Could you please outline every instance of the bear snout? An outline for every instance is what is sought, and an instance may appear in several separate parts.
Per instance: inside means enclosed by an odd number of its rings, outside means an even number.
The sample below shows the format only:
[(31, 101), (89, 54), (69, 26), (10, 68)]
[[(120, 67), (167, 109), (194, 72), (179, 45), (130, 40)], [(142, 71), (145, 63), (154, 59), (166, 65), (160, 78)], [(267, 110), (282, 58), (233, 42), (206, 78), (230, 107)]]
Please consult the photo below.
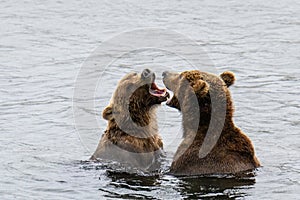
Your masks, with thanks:
[(164, 71), (162, 74), (163, 78), (174, 77), (179, 75), (179, 73), (168, 71)]
[(172, 90), (170, 91), (174, 91), (175, 88), (173, 87), (176, 86), (172, 83), (176, 83), (175, 80), (177, 80), (179, 74), (177, 73), (166, 71), (165, 70), (162, 74), (163, 78), (163, 82), (167, 89)]
[(163, 78), (167, 76), (168, 72), (169, 71), (164, 71), (162, 74), (162, 76)]
[(141, 74), (143, 79), (154, 79), (155, 78), (155, 74), (149, 69), (145, 69), (141, 72), (143, 73)]

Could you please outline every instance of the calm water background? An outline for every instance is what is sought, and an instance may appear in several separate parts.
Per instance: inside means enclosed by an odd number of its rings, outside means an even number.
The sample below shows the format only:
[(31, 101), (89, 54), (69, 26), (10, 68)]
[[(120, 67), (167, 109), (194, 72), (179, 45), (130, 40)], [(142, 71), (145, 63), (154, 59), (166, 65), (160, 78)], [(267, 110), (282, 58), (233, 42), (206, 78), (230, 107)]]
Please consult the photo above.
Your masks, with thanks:
[[(236, 199), (299, 199), (300, 191), (300, 104), (299, 100), (300, 86), (300, 4), (298, 0), (276, 1), (204, 1), (110, 1), (97, 2), (93, 1), (12, 1), (2, 0), (0, 11), (0, 85), (0, 158), (1, 166), (0, 199), (99, 199), (122, 198), (174, 199), (197, 198)], [(75, 128), (72, 105), (74, 85), (79, 69), (87, 57), (104, 41), (124, 31), (149, 27), (165, 28), (179, 32), (197, 41), (205, 50), (216, 68), (221, 72), (227, 70), (235, 72), (238, 81), (231, 89), (236, 109), (235, 116), (236, 123), (253, 141), (257, 155), (264, 167), (258, 170), (255, 178), (178, 178), (167, 175), (145, 176), (116, 173), (98, 164), (81, 162), (88, 159), (93, 149), (82, 144)], [(85, 135), (91, 141), (87, 146), (96, 144), (106, 125), (100, 114), (102, 110), (107, 104), (117, 82), (130, 68), (121, 67), (134, 62), (124, 58), (115, 63), (117, 70), (108, 71), (99, 85), (94, 110), (86, 110), (86, 115), (96, 115), (99, 125), (97, 132)], [(180, 140), (180, 114), (163, 105), (158, 111), (162, 136), (165, 142), (166, 158), (166, 171)], [(141, 69), (149, 64), (146, 60), (153, 57), (158, 58), (153, 66), (159, 73), (167, 67), (182, 64), (163, 52), (144, 52), (146, 59), (140, 53), (133, 59)]]

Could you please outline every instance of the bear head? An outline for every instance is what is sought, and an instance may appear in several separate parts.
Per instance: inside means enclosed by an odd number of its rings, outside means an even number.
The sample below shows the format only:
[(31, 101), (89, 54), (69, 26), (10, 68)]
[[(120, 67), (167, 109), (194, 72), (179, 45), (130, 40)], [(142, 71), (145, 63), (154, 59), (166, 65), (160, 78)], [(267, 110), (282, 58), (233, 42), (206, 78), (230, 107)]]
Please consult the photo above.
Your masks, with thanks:
[(233, 110), (232, 102), (228, 88), (235, 82), (235, 75), (231, 72), (224, 72), (219, 76), (209, 73), (196, 70), (192, 70), (190, 71), (185, 71), (181, 73), (175, 73), (167, 71), (163, 72), (163, 81), (166, 87), (174, 93), (173, 97), (167, 101), (167, 105), (175, 108), (181, 111), (183, 116), (183, 124), (185, 128), (192, 127), (198, 129), (199, 126), (209, 126), (212, 118), (214, 118), (216, 123), (221, 122), (219, 123), (226, 124), (229, 120), (231, 121)]
[(166, 89), (159, 89), (155, 83), (155, 75), (152, 71), (148, 69), (144, 69), (141, 73), (137, 73), (133, 72), (126, 75), (120, 80), (108, 106), (104, 109), (103, 114), (103, 118), (109, 121), (117, 124), (120, 128), (126, 132), (145, 131), (140, 129), (147, 126), (154, 128), (156, 127), (155, 115), (154, 111), (156, 106), (167, 100), (169, 94)]

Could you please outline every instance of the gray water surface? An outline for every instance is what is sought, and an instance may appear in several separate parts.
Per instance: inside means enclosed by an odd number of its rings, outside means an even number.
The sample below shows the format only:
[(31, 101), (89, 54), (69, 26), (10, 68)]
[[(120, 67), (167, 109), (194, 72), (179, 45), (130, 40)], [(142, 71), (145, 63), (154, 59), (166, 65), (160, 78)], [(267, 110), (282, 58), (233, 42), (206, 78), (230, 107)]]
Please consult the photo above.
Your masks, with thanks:
[[(0, 85), (0, 160), (1, 164), (0, 199), (189, 199), (299, 199), (300, 191), (300, 104), (299, 100), (300, 86), (300, 2), (295, 0), (279, 1), (209, 1), (133, 1), (46, 1), (13, 1), (1, 0), (0, 18)], [(158, 84), (162, 86), (159, 74), (166, 69), (180, 66), (180, 69), (189, 69), (189, 64), (163, 51), (137, 51), (132, 57), (125, 55), (113, 63), (97, 84), (94, 110), (83, 110), (83, 114), (96, 116), (99, 129), (88, 132), (82, 137), (77, 131), (72, 108), (75, 81), (78, 73), (85, 60), (105, 41), (124, 31), (150, 27), (155, 27), (176, 31), (193, 39), (207, 52), (214, 67), (220, 72), (230, 70), (236, 74), (237, 81), (231, 88), (235, 106), (235, 122), (253, 141), (257, 155), (263, 166), (252, 177), (206, 177), (177, 178), (163, 173), (158, 175), (128, 174), (116, 171), (100, 164), (86, 162), (106, 127), (106, 123), (101, 117), (102, 110), (106, 106), (119, 79), (131, 69), (153, 68), (158, 75)], [(160, 132), (165, 142), (166, 162), (164, 170), (168, 168), (181, 137), (181, 115), (176, 111), (163, 105), (158, 110)], [(89, 141), (82, 144), (80, 137)]]

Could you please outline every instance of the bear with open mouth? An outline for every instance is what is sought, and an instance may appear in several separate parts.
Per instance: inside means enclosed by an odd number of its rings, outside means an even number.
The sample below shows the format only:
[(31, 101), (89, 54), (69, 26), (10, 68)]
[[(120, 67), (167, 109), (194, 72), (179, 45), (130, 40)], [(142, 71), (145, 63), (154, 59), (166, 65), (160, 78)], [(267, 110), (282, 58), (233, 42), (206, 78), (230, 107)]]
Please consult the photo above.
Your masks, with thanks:
[(170, 96), (166, 89), (160, 89), (155, 83), (155, 75), (150, 69), (145, 69), (140, 73), (130, 73), (124, 76), (119, 82), (109, 104), (103, 111), (103, 118), (108, 121), (108, 124), (106, 130), (101, 139), (95, 152), (91, 157), (91, 160), (106, 159), (120, 162), (144, 170), (153, 169), (153, 166), (156, 166), (156, 162), (163, 154), (163, 142), (158, 132), (158, 128), (156, 118), (156, 108)]
[(235, 82), (235, 75), (231, 72), (224, 72), (219, 76), (209, 73), (196, 70), (191, 70), (180, 73), (166, 72), (163, 73), (163, 81), (166, 87), (174, 93), (173, 97), (166, 102), (168, 106), (178, 109), (182, 113), (183, 139), (176, 152), (169, 172), (176, 175), (194, 175), (217, 174), (234, 174), (239, 172), (256, 169), (260, 164), (254, 153), (254, 148), (250, 140), (240, 129), (235, 126), (233, 119), (233, 114), (234, 110), (231, 96), (228, 88)]

